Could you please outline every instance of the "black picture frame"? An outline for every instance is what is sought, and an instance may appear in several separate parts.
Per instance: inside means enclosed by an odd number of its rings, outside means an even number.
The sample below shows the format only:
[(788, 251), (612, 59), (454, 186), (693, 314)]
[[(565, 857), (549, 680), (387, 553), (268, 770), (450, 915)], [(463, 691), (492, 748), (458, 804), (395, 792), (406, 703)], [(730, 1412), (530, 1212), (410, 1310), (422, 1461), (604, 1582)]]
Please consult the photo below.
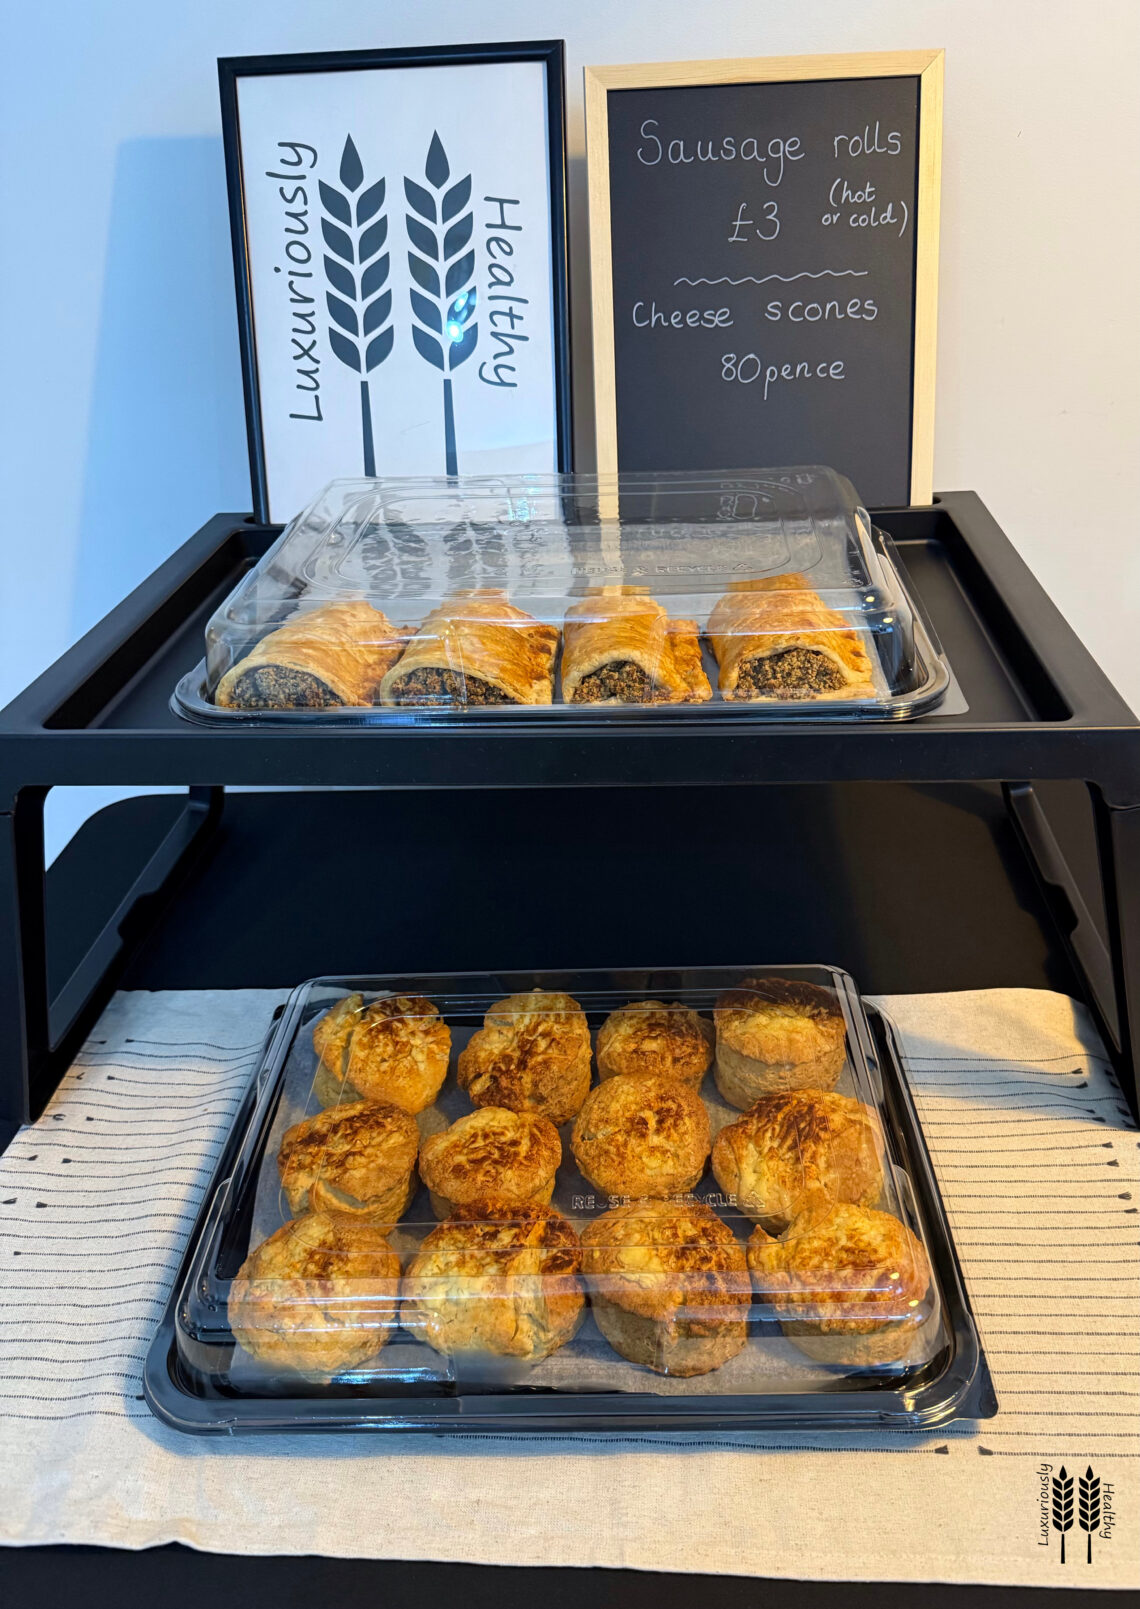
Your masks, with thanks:
[(565, 44), (560, 39), (522, 42), (496, 42), (385, 49), (219, 58), (218, 67), (224, 149), (254, 518), (269, 522), (269, 499), (248, 238), (238, 99), (239, 81), (245, 77), (434, 66), (539, 62), (545, 71), (550, 209), (555, 423), (557, 439), (557, 467), (561, 472), (573, 469), (573, 441), (565, 113)]

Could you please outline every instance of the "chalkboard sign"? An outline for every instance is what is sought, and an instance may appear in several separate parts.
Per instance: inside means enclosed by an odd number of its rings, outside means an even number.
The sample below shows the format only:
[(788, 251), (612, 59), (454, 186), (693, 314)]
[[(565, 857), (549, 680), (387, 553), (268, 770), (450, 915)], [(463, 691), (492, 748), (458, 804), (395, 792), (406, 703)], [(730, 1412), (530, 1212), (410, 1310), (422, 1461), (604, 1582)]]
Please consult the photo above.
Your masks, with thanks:
[(845, 474), (873, 506), (931, 501), (942, 53), (924, 53), (586, 68), (598, 470), (730, 469), (789, 463), (826, 463)]

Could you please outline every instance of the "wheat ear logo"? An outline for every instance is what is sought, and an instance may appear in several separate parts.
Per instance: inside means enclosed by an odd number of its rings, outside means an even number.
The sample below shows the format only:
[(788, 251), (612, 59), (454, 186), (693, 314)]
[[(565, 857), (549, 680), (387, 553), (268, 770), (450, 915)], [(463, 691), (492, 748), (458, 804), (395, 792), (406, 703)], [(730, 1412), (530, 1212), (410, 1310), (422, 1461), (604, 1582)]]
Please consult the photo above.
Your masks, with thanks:
[(409, 268), (416, 287), (409, 292), (415, 321), (412, 327), (413, 340), (419, 355), (443, 373), (444, 433), (446, 472), (449, 478), (458, 474), (451, 373), (471, 355), (477, 343), (476, 292), (474, 285), (475, 254), (470, 245), (473, 229), (473, 213), (468, 207), (471, 194), (471, 175), (449, 186), (450, 166), (438, 132), (433, 133), (425, 165), (427, 188), (405, 176), (405, 196), (413, 211), (406, 216)]
[(1073, 1524), (1073, 1477), (1067, 1475), (1063, 1464), (1058, 1475), (1052, 1478), (1052, 1526), (1061, 1533), (1061, 1563), (1065, 1564), (1065, 1533), (1071, 1529)]
[(1080, 1528), (1087, 1533), (1087, 1563), (1092, 1564), (1092, 1536), (1099, 1528), (1101, 1521), (1101, 1506), (1100, 1479), (1094, 1476), (1090, 1465), (1086, 1470), (1086, 1474), (1078, 1478), (1078, 1519)]
[(328, 335), (333, 354), (360, 377), (364, 474), (371, 477), (376, 473), (368, 376), (391, 353), (395, 330), (389, 323), (392, 306), (392, 292), (386, 288), (391, 258), (382, 249), (386, 241), (388, 224), (384, 213), (385, 181), (382, 177), (357, 196), (364, 179), (363, 166), (351, 136), (345, 142), (338, 173), (343, 190), (320, 180), (319, 191), (323, 208), (322, 235), (330, 253), (323, 257), (326, 278), (331, 289), (326, 292), (327, 311), (336, 328), (329, 326)]

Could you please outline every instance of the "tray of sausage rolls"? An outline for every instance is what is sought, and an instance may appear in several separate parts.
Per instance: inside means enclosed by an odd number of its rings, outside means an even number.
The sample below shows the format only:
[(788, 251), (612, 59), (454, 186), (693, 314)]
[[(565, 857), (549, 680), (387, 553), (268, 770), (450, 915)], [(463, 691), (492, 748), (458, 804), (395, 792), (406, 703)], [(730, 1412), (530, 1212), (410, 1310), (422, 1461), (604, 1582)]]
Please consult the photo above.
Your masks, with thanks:
[(887, 1020), (868, 1008), (841, 969), (817, 966), (314, 980), (296, 990), (277, 1021), (225, 1149), (145, 1368), (144, 1391), (158, 1417), (191, 1433), (312, 1429), (805, 1428), (919, 1428), (992, 1413), (996, 1405), (934, 1178)]
[(907, 589), (889, 539), (873, 525), (850, 483), (830, 469), (813, 466), (738, 474), (572, 475), (334, 482), (292, 522), (209, 620), (203, 661), (177, 684), (172, 707), (187, 719), (220, 725), (255, 722), (354, 725), (546, 720), (595, 723), (647, 718), (905, 719), (942, 706), (953, 679), (932, 627)]

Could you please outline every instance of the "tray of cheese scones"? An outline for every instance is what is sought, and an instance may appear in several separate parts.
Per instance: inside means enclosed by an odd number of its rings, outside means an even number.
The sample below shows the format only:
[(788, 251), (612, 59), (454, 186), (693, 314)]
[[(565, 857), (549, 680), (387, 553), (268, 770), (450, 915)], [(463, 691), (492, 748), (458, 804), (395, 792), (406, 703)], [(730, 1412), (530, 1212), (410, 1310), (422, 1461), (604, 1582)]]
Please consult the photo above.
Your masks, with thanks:
[(737, 474), (540, 475), (334, 482), (294, 519), (208, 620), (204, 660), (177, 685), (172, 707), (187, 719), (220, 726), (255, 723), (378, 726), (557, 719), (560, 724), (660, 718), (908, 718), (943, 704), (952, 677), (936, 638), (907, 587), (890, 540), (873, 525), (850, 482), (826, 467), (808, 467)]
[(827, 965), (558, 974), (313, 980), (295, 991), (276, 1023), (222, 1159), (145, 1371), (146, 1397), (159, 1416), (187, 1431), (343, 1428), (598, 1428), (929, 1425), (994, 1411), (992, 1392), (933, 1175), (886, 1019), (865, 1006), (847, 973)]

